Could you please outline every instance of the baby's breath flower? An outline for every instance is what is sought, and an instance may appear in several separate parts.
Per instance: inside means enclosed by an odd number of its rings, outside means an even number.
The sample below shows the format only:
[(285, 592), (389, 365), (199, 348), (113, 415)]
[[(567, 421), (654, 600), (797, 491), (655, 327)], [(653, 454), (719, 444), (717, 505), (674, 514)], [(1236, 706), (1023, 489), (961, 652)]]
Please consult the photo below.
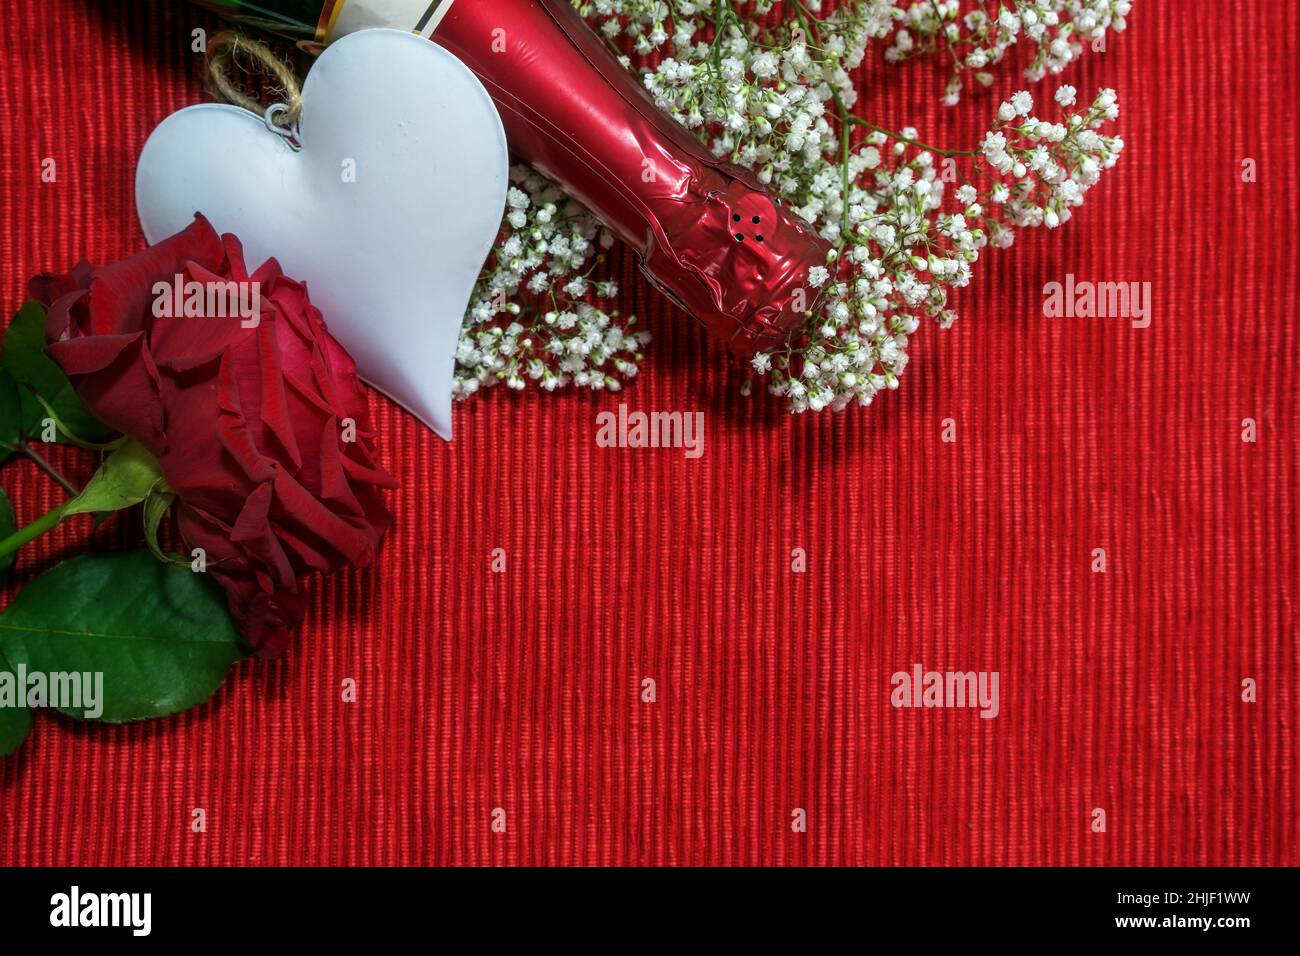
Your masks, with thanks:
[[(993, 110), (993, 124), (971, 150), (925, 147), (912, 127), (889, 132), (851, 115), (857, 95), (850, 75), (873, 42), (891, 38), (884, 58), (894, 63), (946, 48), (955, 67), (942, 99), (958, 103), (968, 75), (985, 87), (1009, 47), (1023, 40), (1036, 51), (1025, 75), (1032, 81), (1060, 71), (1088, 46), (1124, 29), (1132, 0), (1002, 0), (997, 5), (971, 0), (843, 0), (827, 13), (817, 0), (782, 5), (788, 14), (773, 25), (762, 19), (774, 3), (758, 0), (739, 14), (735, 5), (691, 0), (572, 0), (603, 35), (632, 53), (620, 61), (639, 75), (650, 96), (720, 157), (746, 167), (836, 248), (830, 261), (809, 271), (808, 282), (819, 293), (808, 321), (783, 347), (753, 356), (751, 368), (794, 413), (870, 404), (880, 391), (896, 389), (908, 362), (909, 339), (927, 315), (946, 328), (957, 316), (947, 303), (948, 289), (967, 286), (981, 250), (1011, 246), (1018, 227), (1060, 227), (1119, 155), (1124, 142), (1099, 131), (1120, 114), (1115, 92), (1105, 88), (1087, 106), (1077, 106), (1075, 88), (1064, 84), (1054, 94), (1060, 121), (1034, 115), (1034, 97), (1023, 89)], [(456, 354), (456, 393), (463, 398), (487, 385), (616, 389), (636, 375), (648, 335), (612, 308), (618, 285), (591, 273), (614, 240), (590, 214), (537, 174), (518, 166), (512, 170), (505, 221), (493, 258), (476, 286)], [(950, 190), (959, 163), (965, 170)]]
[(574, 384), (596, 389), (618, 389), (621, 379), (634, 377), (650, 333), (630, 330), (636, 319), (611, 308), (619, 288), (613, 280), (588, 278), (608, 246), (602, 229), (590, 213), (568, 198), (554, 185), (526, 167), (511, 167), (506, 219), (490, 262), (476, 284), (457, 348), (453, 395), (463, 399), (487, 386), (502, 385), (518, 391), (531, 383), (547, 391)]
[[(966, 74), (985, 87), (993, 80), (983, 67), (999, 64), (1012, 46), (1024, 40), (1035, 49), (1032, 60), (1025, 70), (1026, 79), (1036, 82), (1049, 73), (1058, 74), (1088, 48), (1103, 49), (1107, 32), (1122, 33), (1133, 5), (1132, 0), (1000, 0), (994, 17), (991, 3), (966, 3), (961, 0), (896, 0), (888, 5), (897, 26), (884, 59), (895, 64), (918, 56), (935, 53), (952, 59), (953, 71), (945, 89), (944, 102), (952, 106), (959, 102)], [(1064, 107), (1073, 103), (1058, 101)]]

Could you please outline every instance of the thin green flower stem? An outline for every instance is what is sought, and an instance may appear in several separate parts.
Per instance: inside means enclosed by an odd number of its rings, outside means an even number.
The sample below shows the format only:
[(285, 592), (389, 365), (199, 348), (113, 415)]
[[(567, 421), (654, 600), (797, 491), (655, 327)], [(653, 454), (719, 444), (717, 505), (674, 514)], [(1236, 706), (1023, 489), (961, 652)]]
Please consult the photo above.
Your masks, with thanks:
[(840, 98), (838, 91), (832, 95), (840, 114), (842, 193), (842, 211), (840, 235), (836, 253), (842, 250), (848, 239), (850, 220), (849, 212), (850, 208), (850, 130), (852, 125), (849, 121), (849, 115)]
[[(852, 115), (845, 106), (837, 90), (832, 89), (832, 96), (840, 123), (840, 158), (842, 182), (842, 211), (839, 242), (836, 247), (837, 258), (848, 239), (850, 220), (850, 178), (849, 167), (851, 147), (850, 132)], [(820, 33), (812, 30), (809, 21), (811, 15), (800, 0), (794, 0), (792, 5), (798, 22), (808, 38), (820, 44)]]
[(4, 558), (13, 553), (26, 544), (57, 526), (63, 516), (64, 505), (61, 504), (35, 520), (0, 540), (0, 558)]
[(977, 157), (981, 155), (980, 151), (974, 150), (942, 149), (920, 141), (904, 136), (897, 132), (881, 127), (855, 116), (850, 115), (847, 121), (883, 134), (896, 141), (946, 157), (955, 157), (960, 156)]
[(938, 37), (942, 39), (952, 58), (955, 72), (960, 73), (962, 66), (952, 45), (947, 40), (944, 25), (944, 19), (936, 0), (931, 0), (931, 5), (938, 22)]
[(711, 45), (712, 58), (716, 69), (721, 72), (721, 45), (723, 38), (726, 0), (717, 0), (713, 39)]

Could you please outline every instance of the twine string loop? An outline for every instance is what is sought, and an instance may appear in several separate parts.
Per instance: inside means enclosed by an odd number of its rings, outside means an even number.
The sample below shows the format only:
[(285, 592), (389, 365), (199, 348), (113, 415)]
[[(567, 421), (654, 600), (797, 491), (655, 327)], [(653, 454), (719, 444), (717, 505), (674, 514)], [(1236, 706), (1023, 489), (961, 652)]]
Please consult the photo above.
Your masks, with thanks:
[[(301, 86), (293, 70), (264, 43), (237, 32), (223, 31), (209, 39), (207, 54), (208, 74), (215, 96), (263, 117), (270, 129), (293, 142), (302, 110)], [(243, 91), (232, 79), (233, 70), (239, 69), (246, 73), (252, 72), (249, 65), (263, 69), (275, 81), (270, 91), (281, 99), (268, 106)]]

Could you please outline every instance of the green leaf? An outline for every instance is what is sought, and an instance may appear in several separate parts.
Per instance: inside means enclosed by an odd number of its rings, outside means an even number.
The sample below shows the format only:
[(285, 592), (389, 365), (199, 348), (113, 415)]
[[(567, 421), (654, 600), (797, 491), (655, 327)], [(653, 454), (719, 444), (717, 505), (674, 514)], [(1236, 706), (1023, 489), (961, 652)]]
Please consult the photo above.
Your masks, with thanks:
[(161, 478), (161, 470), (155, 458), (138, 442), (128, 440), (105, 460), (79, 495), (64, 504), (63, 516), (97, 512), (114, 512), (143, 502)]
[(2, 652), (0, 652), (0, 685), (9, 681), (14, 699), (0, 698), (0, 758), (15, 751), (25, 739), (29, 731), (31, 720), (29, 707), (16, 705), (21, 701), (24, 705), (26, 701), (26, 689), (16, 687), (16, 671), (9, 663)]
[(38, 435), (47, 412), (39, 399), (43, 399), (62, 428), (86, 442), (100, 441), (112, 435), (112, 431), (92, 417), (82, 405), (71, 383), (56, 363), (45, 354), (45, 309), (36, 300), (27, 300), (15, 316), (4, 335), (0, 364), (11, 373), (14, 379), (33, 394), (20, 395), (23, 412), (23, 430), (28, 434)]
[[(0, 488), (0, 540), (4, 539), (17, 530), (15, 515), (11, 504), (4, 490)], [(11, 553), (0, 558), (0, 584), (6, 579), (16, 557), (16, 553)]]
[[(115, 722), (170, 715), (202, 703), (219, 687), (233, 663), (248, 654), (227, 611), (223, 593), (206, 575), (159, 562), (145, 549), (126, 552), (82, 555), (62, 563), (29, 583), (0, 616), (0, 649), (12, 662), (24, 664), (28, 671), (102, 673), (102, 712), (97, 719)], [(77, 709), (61, 705), (60, 710), (75, 717), (85, 716)]]
[(13, 453), (22, 436), (23, 413), (19, 387), (8, 370), (0, 367), (0, 462), (4, 461)]

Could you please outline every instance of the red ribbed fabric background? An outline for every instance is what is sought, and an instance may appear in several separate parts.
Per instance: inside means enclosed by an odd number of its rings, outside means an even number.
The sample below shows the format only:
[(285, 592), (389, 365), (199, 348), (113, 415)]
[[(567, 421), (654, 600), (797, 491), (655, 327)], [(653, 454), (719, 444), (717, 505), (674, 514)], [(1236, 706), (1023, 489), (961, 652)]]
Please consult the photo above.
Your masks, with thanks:
[[(39, 716), (26, 747), (0, 764), (0, 863), (26, 864), (1297, 864), (1297, 381), (1295, 7), (1272, 1), (1139, 0), (1128, 31), (1062, 77), (1088, 96), (1100, 85), (1118, 89), (1127, 151), (1070, 224), (982, 259), (953, 330), (922, 329), (901, 389), (863, 410), (788, 418), (775, 400), (737, 396), (737, 379), (695, 326), (635, 277), (630, 256), (615, 257), (627, 302), (655, 334), (642, 375), (622, 395), (484, 395), (457, 407), (451, 445), (376, 396), (384, 458), (403, 486), (391, 499), (400, 521), (376, 568), (316, 583), (302, 638), (283, 659), (242, 663), (210, 704), (176, 719), (115, 728)], [(126, 256), (143, 245), (131, 198), (135, 160), (148, 131), (170, 111), (205, 98), (189, 31), (217, 24), (184, 3), (16, 0), (0, 32), (0, 304), (15, 311), (29, 273)], [(1019, 81), (1017, 59), (989, 92), (945, 110), (935, 68), (887, 68), (873, 56), (863, 71), (861, 112), (954, 146), (969, 143)], [(704, 410), (706, 454), (596, 448), (595, 415), (624, 401), (633, 409)], [(890, 675), (919, 663), (927, 669), (1000, 671), (1002, 712), (892, 709)], [(1042, 287), (1066, 277), (1152, 283), (1153, 323), (1042, 317)], [(54, 505), (56, 489), (27, 462), (12, 461), (0, 473), (22, 521)], [(18, 582), (88, 543), (88, 525), (77, 520), (19, 555)], [(84, 480), (92, 455), (58, 448), (57, 462)], [(506, 549), (507, 572), (489, 572), (492, 549)], [(807, 573), (791, 573), (792, 549), (806, 549)], [(340, 702), (345, 677), (357, 679), (357, 703)], [(1258, 422), (1258, 442), (1242, 442), (1242, 419)], [(112, 548), (126, 531), (105, 529), (94, 542)], [(1258, 682), (1258, 702), (1240, 700), (1245, 677)], [(45, 157), (57, 161), (57, 183), (40, 181)], [(791, 832), (793, 809), (807, 811), (807, 833)], [(1091, 572), (1094, 548), (1106, 549), (1107, 573)], [(194, 807), (206, 809), (207, 832), (191, 832)], [(1095, 807), (1107, 811), (1106, 833), (1090, 831)], [(642, 679), (656, 680), (657, 701), (641, 702)], [(1256, 161), (1258, 182), (1241, 181), (1245, 158)], [(491, 830), (494, 808), (506, 811), (506, 833)], [(958, 441), (940, 441), (951, 417)]]

